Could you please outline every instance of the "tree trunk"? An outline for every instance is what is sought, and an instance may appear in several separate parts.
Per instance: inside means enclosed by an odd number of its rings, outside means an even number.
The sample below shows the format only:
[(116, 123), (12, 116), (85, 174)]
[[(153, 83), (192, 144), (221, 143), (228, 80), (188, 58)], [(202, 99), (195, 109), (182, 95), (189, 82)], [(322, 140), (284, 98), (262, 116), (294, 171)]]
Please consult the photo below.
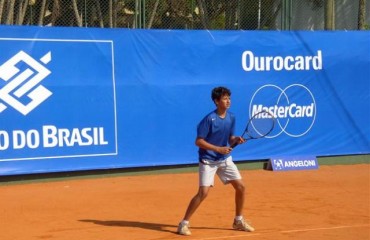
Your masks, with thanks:
[(199, 10), (199, 12), (202, 24), (204, 29), (208, 29), (209, 28), (208, 23), (208, 17), (207, 12), (205, 8), (205, 5), (203, 0), (198, 0)]
[(325, 13), (325, 30), (335, 30), (335, 0), (326, 0)]
[(112, 0), (109, 0), (109, 27), (112, 28), (113, 26), (113, 4)]
[(60, 14), (60, 4), (59, 0), (54, 0), (53, 3), (52, 11), (51, 24), (53, 26), (55, 26), (55, 23), (58, 18), (59, 18)]
[(0, 0), (0, 25), (2, 22), (2, 18), (3, 14), (4, 4), (5, 0)]
[(148, 25), (148, 29), (152, 29), (151, 28), (153, 24), (156, 13), (158, 8), (159, 2), (159, 0), (156, 0), (153, 10), (153, 11), (150, 18)]
[(100, 2), (101, 1), (97, 0), (95, 2), (98, 15), (99, 21), (99, 26), (102, 28), (104, 28), (104, 23), (102, 14), (101, 9)]
[(75, 16), (77, 23), (78, 26), (81, 27), (82, 27), (82, 19), (80, 15), (78, 10), (78, 6), (76, 0), (72, 0), (73, 8)]
[(43, 25), (45, 14), (46, 4), (46, 0), (42, 0), (40, 11), (39, 16), (38, 25), (41, 26)]
[(8, 13), (6, 23), (7, 25), (11, 25), (13, 24), (14, 14), (14, 10), (15, 0), (11, 0), (10, 3), (8, 1), (8, 11), (7, 9)]
[(281, 0), (275, 10), (274, 10), (272, 6), (271, 11), (271, 17), (265, 17), (261, 23), (261, 27), (262, 29), (266, 27), (270, 30), (275, 29), (277, 28), (272, 25), (276, 23), (276, 19), (281, 10), (282, 6), (282, 2)]
[(18, 25), (22, 25), (23, 21), (23, 17), (24, 9), (27, 9), (27, 0), (20, 0), (18, 4), (18, 11), (16, 24)]
[(113, 1), (115, 2), (112, 2), (112, 24), (113, 28), (116, 28), (117, 26), (117, 20), (118, 10), (118, 6), (117, 1)]
[(366, 5), (366, 1), (364, 0), (359, 0), (359, 4), (358, 17), (358, 30), (365, 30), (365, 25)]

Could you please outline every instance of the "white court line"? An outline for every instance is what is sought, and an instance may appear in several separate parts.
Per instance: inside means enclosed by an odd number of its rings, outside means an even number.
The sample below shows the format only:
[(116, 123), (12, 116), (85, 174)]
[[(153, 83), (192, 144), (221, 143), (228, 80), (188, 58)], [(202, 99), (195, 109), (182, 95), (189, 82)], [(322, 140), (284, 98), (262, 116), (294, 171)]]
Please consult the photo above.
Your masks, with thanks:
[(279, 231), (275, 231), (259, 233), (247, 233), (243, 235), (224, 236), (212, 237), (202, 238), (196, 239), (192, 239), (195, 240), (206, 240), (225, 239), (230, 239), (240, 237), (250, 237), (259, 236), (265, 234), (287, 233), (302, 232), (303, 232), (326, 230), (340, 229), (349, 228), (369, 227), (370, 227), (370, 224), (365, 224), (363, 225), (341, 226), (333, 227), (325, 227), (319, 228), (303, 229), (289, 230)]
[(261, 233), (248, 233), (250, 234), (238, 235), (229, 236), (215, 237), (204, 238), (196, 239), (192, 239), (195, 240), (206, 240), (221, 239), (228, 239), (240, 237), (252, 237), (261, 235)]
[(361, 225), (345, 226), (330, 227), (324, 228), (319, 228), (307, 229), (293, 230), (279, 231), (282, 233), (300, 232), (311, 231), (325, 230), (338, 229), (349, 228), (366, 227), (370, 227), (370, 225), (368, 224), (366, 225)]

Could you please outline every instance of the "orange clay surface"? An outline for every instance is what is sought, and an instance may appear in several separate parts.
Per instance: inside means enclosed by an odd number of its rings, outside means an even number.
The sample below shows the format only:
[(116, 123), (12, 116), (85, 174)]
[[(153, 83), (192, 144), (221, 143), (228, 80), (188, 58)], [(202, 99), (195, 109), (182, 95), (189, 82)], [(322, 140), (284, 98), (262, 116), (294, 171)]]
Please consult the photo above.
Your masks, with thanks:
[(138, 176), (122, 176), (88, 179), (69, 179), (58, 181), (4, 185), (0, 187), (0, 240), (64, 239), (69, 240), (137, 240), (179, 239), (206, 240), (297, 240), (370, 240), (370, 164), (365, 164), (352, 165), (322, 166), (317, 170), (286, 172), (275, 172), (263, 170), (245, 170), (241, 172), (247, 187), (247, 200), (245, 206), (245, 216), (257, 230), (253, 233), (231, 230), (234, 213), (234, 193), (231, 185), (224, 186), (217, 178), (216, 185), (191, 220), (192, 237), (176, 235), (177, 224), (181, 219), (190, 200), (197, 190), (198, 173), (184, 173)]

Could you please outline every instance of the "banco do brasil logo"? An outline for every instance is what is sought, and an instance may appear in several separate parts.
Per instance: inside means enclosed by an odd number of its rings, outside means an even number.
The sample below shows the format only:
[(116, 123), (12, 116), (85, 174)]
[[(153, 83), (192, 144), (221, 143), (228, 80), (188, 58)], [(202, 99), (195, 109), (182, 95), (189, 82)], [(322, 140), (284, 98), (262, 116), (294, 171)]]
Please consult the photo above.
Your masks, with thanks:
[(0, 66), (0, 82), (1, 86), (0, 93), (0, 114), (9, 107), (13, 108), (24, 115), (28, 114), (53, 94), (39, 83), (46, 78), (51, 72), (44, 66), (51, 61), (51, 53), (49, 52), (39, 59), (38, 61), (23, 51), (20, 51)]
[(255, 91), (251, 99), (249, 110), (250, 117), (251, 116), (263, 110), (268, 111), (276, 118), (276, 124), (274, 129), (268, 138), (274, 138), (282, 134), (285, 134), (291, 137), (301, 137), (309, 132), (314, 125), (317, 111), (315, 97), (309, 88), (301, 84), (292, 84), (284, 88), (278, 86), (276, 85), (268, 84), (262, 86)]

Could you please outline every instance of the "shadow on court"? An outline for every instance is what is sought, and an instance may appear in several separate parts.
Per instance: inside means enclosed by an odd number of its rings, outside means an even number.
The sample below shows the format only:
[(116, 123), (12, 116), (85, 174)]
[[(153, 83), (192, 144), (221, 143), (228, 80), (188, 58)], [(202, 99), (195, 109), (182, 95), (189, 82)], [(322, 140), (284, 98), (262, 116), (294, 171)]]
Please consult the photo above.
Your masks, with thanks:
[[(128, 227), (139, 228), (163, 232), (176, 233), (176, 232), (178, 225), (172, 225), (159, 223), (155, 223), (141, 222), (135, 221), (113, 220), (97, 220), (87, 219), (78, 220), (81, 222), (91, 223), (99, 225), (114, 227)], [(192, 229), (216, 229), (221, 230), (222, 228), (199, 227), (192, 227)], [(170, 228), (174, 230), (171, 230), (166, 228)], [(225, 230), (229, 230), (227, 229), (222, 229)]]

